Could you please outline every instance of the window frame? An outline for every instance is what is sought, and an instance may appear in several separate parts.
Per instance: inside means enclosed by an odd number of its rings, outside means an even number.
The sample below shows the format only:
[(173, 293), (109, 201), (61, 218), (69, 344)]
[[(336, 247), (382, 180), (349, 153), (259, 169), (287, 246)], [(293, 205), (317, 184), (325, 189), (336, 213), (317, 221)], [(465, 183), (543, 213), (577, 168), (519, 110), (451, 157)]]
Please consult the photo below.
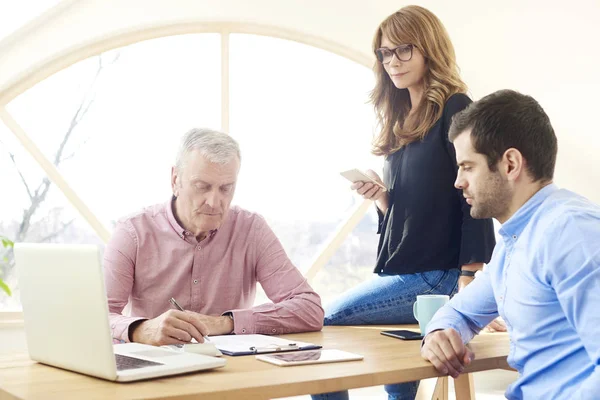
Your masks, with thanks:
[[(170, 36), (198, 33), (219, 33), (221, 38), (221, 131), (228, 133), (230, 124), (230, 66), (229, 62), (230, 44), (230, 34), (247, 34), (271, 37), (298, 42), (336, 54), (371, 69), (373, 59), (360, 52), (323, 38), (272, 26), (234, 23), (184, 23), (175, 25), (152, 27), (119, 34), (109, 38), (104, 38), (76, 49), (66, 54), (62, 54), (20, 77), (18, 81), (0, 94), (0, 119), (16, 137), (26, 150), (42, 168), (49, 178), (90, 225), (94, 232), (106, 243), (110, 237), (110, 232), (93, 212), (70, 186), (59, 171), (48, 159), (25, 131), (8, 111), (6, 106), (15, 98), (48, 77), (78, 62), (110, 50), (147, 40)], [(309, 283), (327, 263), (349, 234), (364, 216), (373, 202), (365, 199), (355, 207), (344, 219), (315, 256), (305, 275)], [(23, 313), (19, 311), (0, 311), (0, 328), (10, 328), (23, 326)]]

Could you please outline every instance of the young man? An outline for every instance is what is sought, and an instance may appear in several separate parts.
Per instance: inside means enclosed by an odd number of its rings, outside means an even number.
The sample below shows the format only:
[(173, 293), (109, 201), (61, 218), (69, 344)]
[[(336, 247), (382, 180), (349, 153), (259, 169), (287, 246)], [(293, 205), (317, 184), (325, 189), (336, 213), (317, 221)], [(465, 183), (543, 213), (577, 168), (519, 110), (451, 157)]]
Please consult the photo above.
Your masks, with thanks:
[[(116, 339), (156, 345), (184, 343), (194, 338), (200, 343), (207, 334), (279, 334), (318, 330), (322, 328), (324, 315), (320, 299), (287, 256), (280, 242), (261, 216), (238, 207), (230, 207), (235, 190), (241, 159), (237, 142), (224, 133), (203, 129), (193, 129), (184, 136), (172, 172), (172, 197), (168, 202), (150, 207), (119, 222), (104, 254), (104, 266), (112, 333)], [(257, 282), (261, 285), (273, 303), (253, 307)], [(169, 300), (173, 297), (185, 311), (173, 309)], [(128, 301), (131, 305), (130, 316), (121, 315)]]
[(501, 238), (485, 271), (438, 312), (428, 326), (422, 349), (422, 356), (429, 361), (442, 373), (457, 377), (475, 356), (464, 345), (498, 314), (504, 318), (510, 335), (509, 364), (519, 371), (519, 378), (507, 389), (507, 399), (598, 399), (600, 393), (600, 207), (577, 194), (558, 188), (552, 183), (557, 151), (557, 141), (548, 117), (538, 103), (531, 97), (506, 89), (485, 97), (456, 116), (449, 134), (455, 145), (459, 170), (455, 186), (462, 189), (474, 218), (496, 218), (502, 225), (500, 232)]

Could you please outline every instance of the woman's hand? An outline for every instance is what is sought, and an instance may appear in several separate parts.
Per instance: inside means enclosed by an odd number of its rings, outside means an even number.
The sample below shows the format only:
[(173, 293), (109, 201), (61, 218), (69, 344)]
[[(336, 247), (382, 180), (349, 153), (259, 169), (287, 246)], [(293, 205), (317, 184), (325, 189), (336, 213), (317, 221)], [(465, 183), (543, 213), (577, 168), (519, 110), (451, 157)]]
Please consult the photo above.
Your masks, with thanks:
[[(389, 196), (388, 191), (377, 185), (369, 182), (360, 181), (352, 184), (351, 189), (356, 191), (362, 197), (376, 202), (377, 207), (385, 214), (389, 206)], [(371, 170), (367, 170), (366, 174), (382, 185), (384, 185), (378, 174)]]

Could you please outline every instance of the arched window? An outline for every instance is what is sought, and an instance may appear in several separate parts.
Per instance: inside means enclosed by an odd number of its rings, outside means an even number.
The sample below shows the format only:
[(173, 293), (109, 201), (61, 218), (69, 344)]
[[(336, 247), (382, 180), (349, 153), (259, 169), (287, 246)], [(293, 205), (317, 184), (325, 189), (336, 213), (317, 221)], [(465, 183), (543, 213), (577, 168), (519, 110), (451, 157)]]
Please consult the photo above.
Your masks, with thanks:
[[(140, 42), (81, 61), (46, 79), (8, 104), (7, 110), (49, 160), (56, 164), (59, 172), (96, 217), (110, 231), (118, 219), (145, 206), (169, 200), (170, 194), (170, 172), (179, 138), (190, 127), (210, 127), (227, 131), (240, 142), (243, 161), (234, 203), (263, 215), (275, 231), (295, 265), (305, 272), (343, 222), (363, 200), (349, 190), (350, 183), (339, 175), (340, 171), (351, 168), (377, 168), (382, 162), (369, 153), (375, 117), (367, 95), (373, 84), (372, 72), (368, 68), (330, 52), (294, 41), (253, 34), (220, 31), (172, 36)], [(5, 146), (0, 155), (0, 167), (9, 178), (5, 187), (11, 194), (0, 210), (0, 234), (21, 240), (35, 241), (103, 243), (53, 185), (37, 206), (35, 191), (41, 182), (43, 188), (45, 175), (16, 141), (13, 135), (2, 127), (0, 137)], [(377, 237), (375, 233), (376, 214), (369, 212), (313, 282), (325, 302), (370, 274), (374, 262)], [(17, 296), (1, 299), (3, 309), (19, 309)], [(18, 291), (12, 268), (5, 265), (3, 278)], [(35, 211), (25, 227), (23, 209)]]

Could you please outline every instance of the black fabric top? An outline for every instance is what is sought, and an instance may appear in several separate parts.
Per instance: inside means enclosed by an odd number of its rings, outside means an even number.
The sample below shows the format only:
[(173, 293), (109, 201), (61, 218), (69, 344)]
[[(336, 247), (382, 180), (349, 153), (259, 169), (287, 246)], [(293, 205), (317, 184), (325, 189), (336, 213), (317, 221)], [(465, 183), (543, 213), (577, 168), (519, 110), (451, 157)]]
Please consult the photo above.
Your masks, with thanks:
[(466, 202), (461, 191), (453, 187), (458, 168), (453, 144), (448, 141), (448, 131), (452, 116), (467, 107), (471, 101), (465, 94), (455, 94), (448, 99), (441, 117), (422, 140), (413, 142), (385, 158), (383, 181), (389, 191), (390, 205), (385, 215), (379, 214), (379, 230), (380, 236), (375, 273), (396, 274), (409, 274), (434, 270), (447, 270), (471, 263), (489, 262), (495, 242), (492, 219), (476, 220), (470, 217), (470, 207)]

